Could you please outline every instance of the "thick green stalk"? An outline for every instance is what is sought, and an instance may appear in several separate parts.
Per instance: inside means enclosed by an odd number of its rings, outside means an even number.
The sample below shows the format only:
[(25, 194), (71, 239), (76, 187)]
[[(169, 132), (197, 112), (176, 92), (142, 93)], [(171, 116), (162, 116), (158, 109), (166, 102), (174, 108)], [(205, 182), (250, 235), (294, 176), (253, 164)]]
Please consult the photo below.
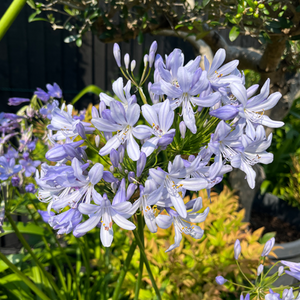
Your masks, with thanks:
[(135, 250), (137, 245), (136, 241), (134, 240), (131, 245), (125, 261), (120, 273), (119, 278), (118, 276), (117, 282), (112, 299), (113, 300), (117, 300), (119, 297), (123, 281), (127, 272), (131, 261)]
[(0, 251), (0, 259), (17, 275), (31, 290), (43, 300), (50, 300), (39, 288), (22, 273), (16, 266), (7, 259), (5, 255), (3, 255)]
[(4, 14), (0, 21), (0, 40), (1, 40), (20, 12), (26, 3), (26, 0), (14, 0)]
[[(134, 300), (138, 300), (139, 298), (139, 292), (141, 285), (143, 270), (143, 266), (144, 264), (143, 259), (142, 252), (140, 249), (140, 263), (139, 267), (138, 276), (135, 289), (135, 295)], [(144, 247), (144, 225), (143, 218), (142, 214), (138, 214), (140, 215), (137, 215), (138, 225), (138, 232), (143, 245)]]
[(136, 230), (134, 230), (132, 231), (136, 239), (138, 245), (141, 251), (146, 268), (150, 279), (153, 287), (155, 291), (157, 298), (160, 300), (162, 299), (158, 288), (156, 284), (155, 280), (152, 273), (150, 265), (147, 258), (146, 254), (144, 250), (143, 244)]
[(30, 246), (25, 239), (18, 229), (14, 221), (8, 212), (7, 214), (6, 212), (6, 216), (11, 225), (12, 226), (15, 233), (24, 247), (29, 253), (33, 259), (37, 264), (41, 270), (42, 270), (46, 277), (49, 281), (51, 285), (55, 291), (57, 295), (60, 300), (64, 300), (64, 299), (61, 294), (59, 289), (55, 283), (52, 277), (45, 269), (32, 250)]

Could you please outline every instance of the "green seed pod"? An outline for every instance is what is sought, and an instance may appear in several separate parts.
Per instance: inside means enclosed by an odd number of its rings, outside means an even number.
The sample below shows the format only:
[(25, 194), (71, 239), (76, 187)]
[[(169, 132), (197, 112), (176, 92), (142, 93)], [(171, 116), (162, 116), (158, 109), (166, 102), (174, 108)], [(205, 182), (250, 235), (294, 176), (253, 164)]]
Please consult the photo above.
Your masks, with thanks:
[(241, 16), (242, 15), (238, 14), (234, 17), (238, 19), (239, 18), (241, 18)]
[(263, 9), (265, 7), (264, 4), (259, 4), (258, 7), (259, 9)]
[(257, 17), (258, 19), (259, 15), (258, 13), (254, 13), (253, 15), (256, 19)]
[(249, 10), (249, 12), (253, 13), (251, 12), (253, 12), (253, 8), (250, 7)]
[(258, 4), (258, 2), (257, 1), (252, 2), (255, 3), (253, 4), (257, 6)]

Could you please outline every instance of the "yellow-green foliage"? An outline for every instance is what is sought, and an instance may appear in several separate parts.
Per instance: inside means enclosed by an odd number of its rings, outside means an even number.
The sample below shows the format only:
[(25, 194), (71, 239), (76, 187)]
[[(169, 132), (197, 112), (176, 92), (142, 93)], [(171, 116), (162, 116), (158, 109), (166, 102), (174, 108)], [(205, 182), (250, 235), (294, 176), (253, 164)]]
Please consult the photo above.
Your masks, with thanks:
[[(238, 206), (238, 198), (226, 187), (220, 195), (212, 193), (212, 203), (206, 198), (206, 192), (199, 193), (203, 200), (204, 208), (210, 205), (210, 212), (205, 222), (199, 225), (205, 229), (205, 236), (199, 241), (185, 234), (180, 247), (170, 253), (163, 252), (174, 242), (174, 229), (170, 228), (166, 230), (159, 229), (157, 234), (151, 234), (147, 229), (145, 235), (145, 244), (147, 255), (153, 267), (153, 271), (158, 287), (164, 290), (163, 299), (187, 299), (191, 300), (202, 299), (212, 300), (223, 299), (237, 299), (239, 293), (231, 286), (218, 286), (215, 281), (215, 277), (219, 275), (237, 282), (242, 283), (242, 278), (239, 274), (234, 258), (234, 243), (237, 238), (241, 241), (242, 251), (239, 261), (245, 274), (254, 274), (258, 264), (258, 259), (263, 247), (258, 241), (264, 229), (262, 228), (252, 233), (247, 228), (247, 223), (243, 223), (244, 210), (237, 212)], [(128, 289), (129, 294), (133, 299), (136, 277), (139, 264), (139, 252), (136, 251), (132, 262), (134, 269), (126, 278), (124, 284)], [(139, 299), (156, 299), (150, 288), (151, 283), (145, 269), (143, 279), (150, 285), (141, 291)]]

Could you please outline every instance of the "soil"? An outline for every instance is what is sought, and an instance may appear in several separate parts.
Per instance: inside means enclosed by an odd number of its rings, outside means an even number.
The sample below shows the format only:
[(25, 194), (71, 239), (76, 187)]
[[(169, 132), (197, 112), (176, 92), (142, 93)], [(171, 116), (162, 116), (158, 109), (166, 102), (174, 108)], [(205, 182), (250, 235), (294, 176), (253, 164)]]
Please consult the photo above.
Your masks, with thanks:
[(263, 234), (270, 232), (276, 232), (276, 243), (285, 243), (294, 241), (300, 239), (300, 230), (295, 226), (281, 220), (278, 217), (270, 215), (269, 214), (252, 210), (251, 214), (250, 223), (250, 227), (253, 231), (262, 227), (265, 227)]

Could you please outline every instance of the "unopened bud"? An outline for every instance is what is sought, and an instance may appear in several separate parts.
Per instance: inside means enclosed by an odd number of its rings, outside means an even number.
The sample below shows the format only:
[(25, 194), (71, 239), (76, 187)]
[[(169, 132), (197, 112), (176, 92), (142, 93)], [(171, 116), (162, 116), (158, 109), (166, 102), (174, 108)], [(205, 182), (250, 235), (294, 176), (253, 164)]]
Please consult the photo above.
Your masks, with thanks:
[(261, 264), (260, 264), (257, 269), (257, 276), (258, 276), (262, 273), (264, 266)]
[(127, 52), (124, 56), (124, 62), (126, 69), (127, 70), (128, 70), (130, 59), (130, 57), (128, 53)]
[(215, 279), (217, 283), (217, 284), (222, 285), (227, 281), (229, 280), (227, 280), (222, 276), (217, 276)]
[(234, 256), (237, 261), (241, 252), (241, 248), (240, 241), (238, 239), (235, 241), (234, 248)]
[(95, 138), (95, 143), (96, 147), (99, 147), (100, 141), (100, 137), (98, 134)]
[(131, 72), (133, 72), (136, 66), (136, 62), (137, 61), (133, 60), (131, 62)]
[(284, 270), (284, 267), (282, 266), (281, 265), (278, 269), (278, 276), (281, 276)]
[(147, 53), (144, 57), (144, 65), (145, 67), (148, 63), (149, 57)]
[(113, 54), (115, 59), (118, 66), (119, 67), (121, 67), (121, 53), (119, 45), (116, 42), (113, 47)]
[(135, 177), (135, 173), (132, 171), (131, 170), (128, 174), (128, 180), (131, 184), (132, 183), (135, 181), (133, 180)]
[(274, 237), (272, 238), (266, 242), (265, 246), (264, 247), (263, 251), (261, 255), (263, 257), (268, 255), (271, 251), (274, 246), (275, 242), (275, 238)]
[(181, 138), (183, 139), (185, 138), (186, 130), (186, 125), (184, 121), (181, 121), (179, 125), (179, 129), (181, 134)]

